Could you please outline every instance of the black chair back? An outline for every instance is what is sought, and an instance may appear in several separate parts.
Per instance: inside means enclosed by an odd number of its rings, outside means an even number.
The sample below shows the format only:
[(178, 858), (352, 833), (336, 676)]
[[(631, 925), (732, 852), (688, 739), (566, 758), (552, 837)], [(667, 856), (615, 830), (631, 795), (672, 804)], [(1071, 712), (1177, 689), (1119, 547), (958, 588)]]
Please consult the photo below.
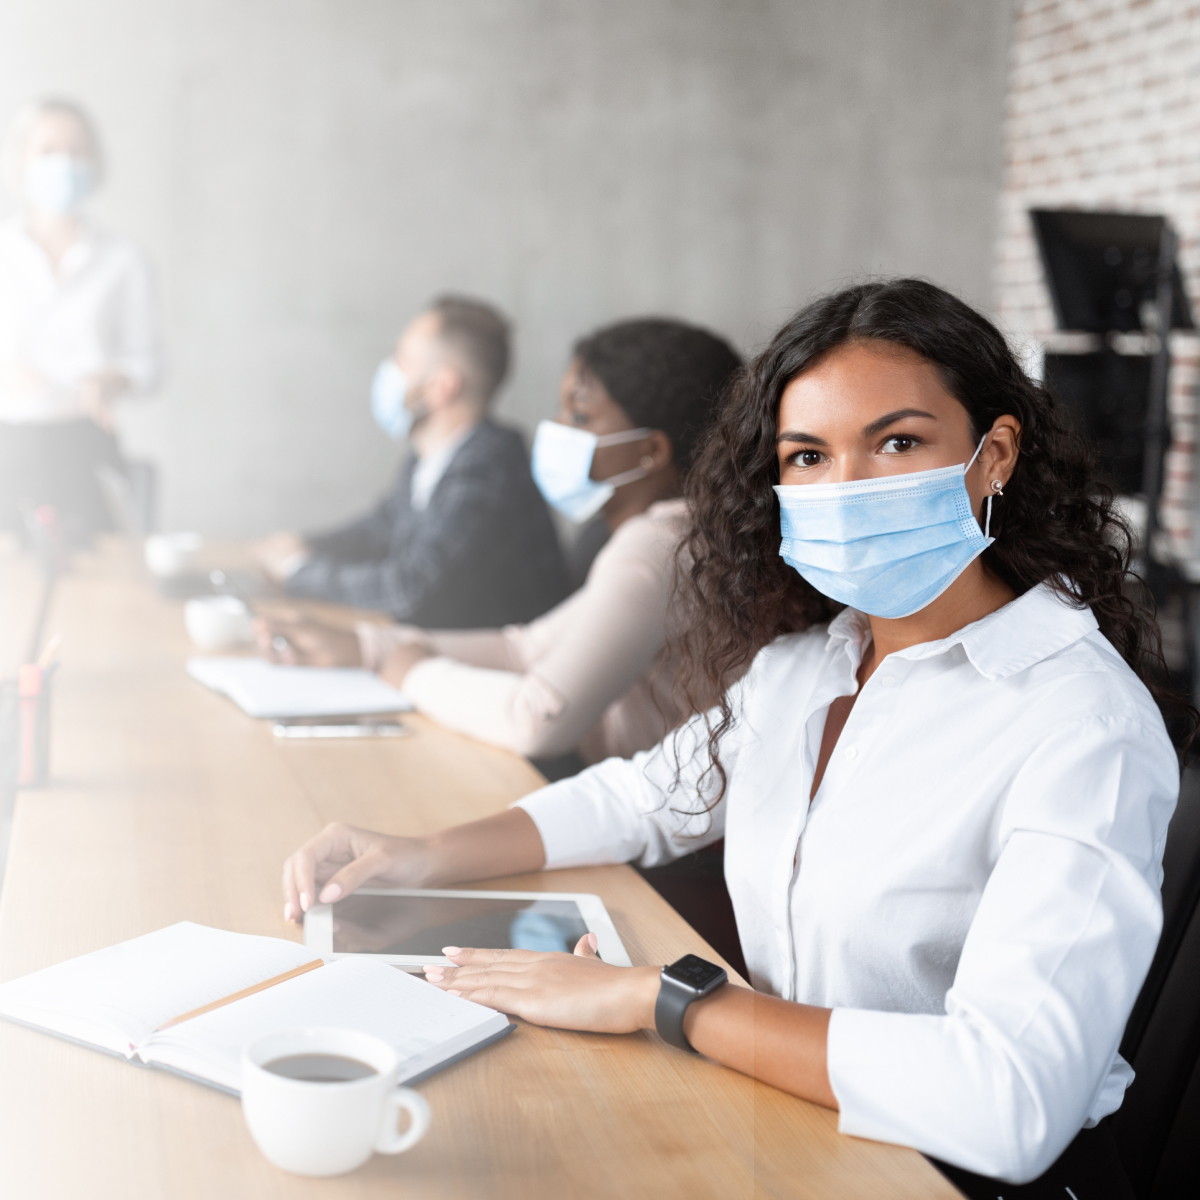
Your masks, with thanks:
[(1110, 1124), (1120, 1157), (1139, 1200), (1166, 1200), (1200, 1195), (1200, 769), (1190, 765), (1183, 773), (1179, 804), (1171, 823), (1164, 856), (1164, 927), (1158, 950), (1126, 1030), (1121, 1049), (1137, 1076)]

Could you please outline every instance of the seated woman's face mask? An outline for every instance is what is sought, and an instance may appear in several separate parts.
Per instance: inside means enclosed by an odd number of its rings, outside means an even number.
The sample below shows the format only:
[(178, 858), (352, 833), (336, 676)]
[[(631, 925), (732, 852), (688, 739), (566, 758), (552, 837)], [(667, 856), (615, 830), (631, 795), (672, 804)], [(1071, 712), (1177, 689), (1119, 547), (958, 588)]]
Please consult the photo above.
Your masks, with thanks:
[(596, 448), (645, 439), (653, 430), (642, 428), (606, 435), (599, 435), (553, 421), (544, 420), (539, 423), (533, 444), (531, 468), (534, 480), (546, 501), (572, 522), (585, 522), (603, 507), (619, 487), (647, 476), (648, 470), (639, 467), (604, 480), (591, 480), (590, 473)]
[(980, 530), (964, 480), (986, 440), (985, 434), (969, 463), (926, 471), (832, 484), (782, 485), (774, 487), (780, 501), (782, 541), (780, 555), (821, 594), (878, 618), (898, 618), (915, 614), (945, 592), (969, 564), (995, 540), (990, 537), (991, 496), (987, 501), (987, 530)]

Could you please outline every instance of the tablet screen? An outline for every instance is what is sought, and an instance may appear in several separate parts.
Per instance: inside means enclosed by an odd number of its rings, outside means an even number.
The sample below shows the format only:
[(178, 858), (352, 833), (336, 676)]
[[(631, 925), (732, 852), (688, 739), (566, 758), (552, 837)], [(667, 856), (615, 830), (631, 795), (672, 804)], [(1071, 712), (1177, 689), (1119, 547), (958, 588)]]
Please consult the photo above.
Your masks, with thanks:
[(368, 953), (440, 957), (445, 946), (572, 952), (578, 940), (589, 930), (575, 901), (452, 897), (425, 897), (374, 895), (352, 895), (332, 905), (332, 948), (335, 953)]

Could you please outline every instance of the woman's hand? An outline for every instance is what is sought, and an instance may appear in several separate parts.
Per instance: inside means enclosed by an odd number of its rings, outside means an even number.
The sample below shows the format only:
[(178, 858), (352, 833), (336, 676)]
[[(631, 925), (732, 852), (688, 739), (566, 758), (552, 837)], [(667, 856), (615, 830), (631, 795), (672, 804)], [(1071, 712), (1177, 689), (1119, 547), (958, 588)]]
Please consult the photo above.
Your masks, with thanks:
[(596, 934), (590, 933), (581, 938), (573, 954), (510, 950), (488, 950), (447, 947), (442, 952), (456, 964), (451, 967), (432, 965), (423, 967), (427, 979), (437, 987), (536, 1024), (566, 1029), (611, 1033), (627, 1033), (654, 1027), (654, 1012), (661, 972), (658, 967), (625, 968), (604, 963), (597, 955)]
[(396, 646), (388, 652), (379, 668), (379, 674), (384, 681), (398, 689), (402, 689), (404, 680), (409, 670), (417, 663), (432, 656), (430, 651), (414, 642)]
[(546, 855), (537, 827), (526, 811), (518, 807), (420, 838), (387, 835), (336, 823), (329, 825), (286, 860), (283, 874), (284, 920), (299, 922), (314, 900), (330, 904), (371, 880), (403, 887), (439, 887), (464, 881), (521, 874), (542, 869)]
[(256, 623), (256, 637), (260, 652), (270, 661), (284, 664), (328, 667), (359, 666), (363, 663), (357, 633), (293, 615), (289, 617), (260, 617)]
[(331, 903), (370, 881), (400, 886), (416, 886), (422, 882), (428, 865), (427, 845), (424, 839), (387, 835), (333, 822), (286, 860), (283, 873), (284, 920), (299, 923), (315, 899), (323, 903)]

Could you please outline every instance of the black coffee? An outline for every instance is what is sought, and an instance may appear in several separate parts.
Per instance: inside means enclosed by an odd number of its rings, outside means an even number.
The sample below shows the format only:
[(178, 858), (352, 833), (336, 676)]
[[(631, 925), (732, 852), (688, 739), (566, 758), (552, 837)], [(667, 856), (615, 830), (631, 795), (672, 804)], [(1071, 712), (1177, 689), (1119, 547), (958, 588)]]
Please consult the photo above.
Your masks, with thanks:
[(377, 1073), (375, 1068), (364, 1062), (347, 1057), (329, 1054), (298, 1054), (285, 1056), (263, 1064), (263, 1069), (280, 1076), (294, 1080), (318, 1083), (339, 1083), (362, 1079)]

